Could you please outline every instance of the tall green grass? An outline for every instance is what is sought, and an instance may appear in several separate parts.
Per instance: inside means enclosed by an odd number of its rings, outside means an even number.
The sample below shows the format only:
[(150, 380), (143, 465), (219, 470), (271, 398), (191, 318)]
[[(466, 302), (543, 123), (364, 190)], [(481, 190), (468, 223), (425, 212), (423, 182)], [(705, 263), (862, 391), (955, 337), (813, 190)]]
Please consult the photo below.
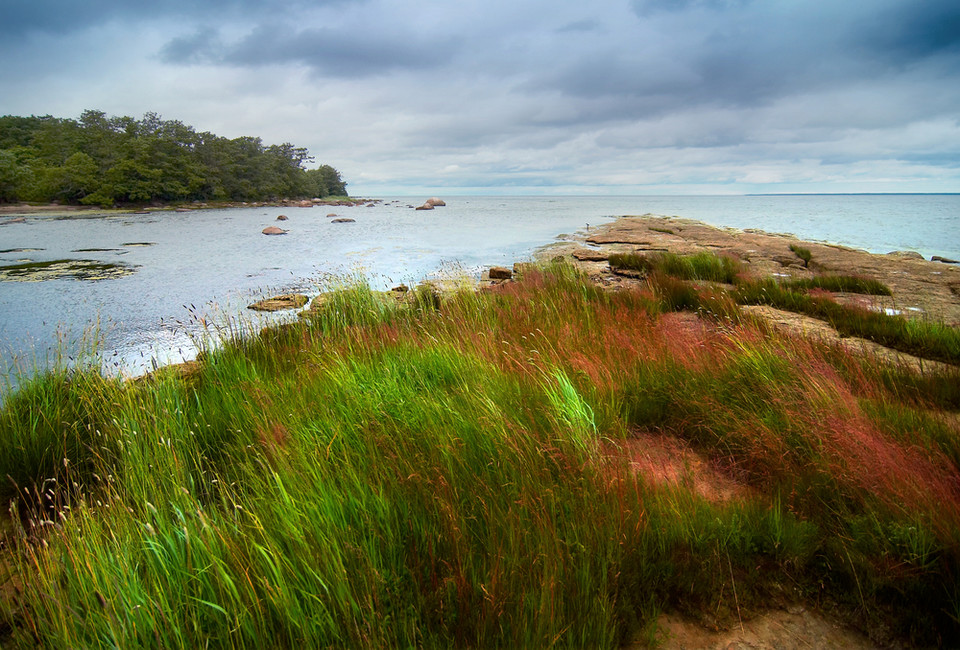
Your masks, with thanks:
[[(6, 647), (614, 647), (635, 638), (654, 638), (660, 611), (709, 612), (725, 626), (760, 610), (789, 583), (810, 603), (829, 599), (859, 615), (865, 626), (881, 617), (899, 637), (921, 643), (960, 640), (955, 596), (943, 589), (957, 576), (960, 506), (957, 425), (922, 413), (940, 394), (934, 383), (903, 374), (880, 376), (840, 351), (785, 337), (768, 337), (748, 323), (697, 326), (668, 312), (656, 287), (607, 294), (567, 265), (554, 264), (491, 290), (390, 302), (361, 285), (335, 291), (309, 318), (210, 350), (197, 373), (185, 379), (168, 373), (125, 385), (88, 370), (41, 375), (0, 410), (7, 471), (19, 471), (5, 497), (18, 505), (7, 559), (17, 586), (1, 602)], [(671, 483), (637, 472), (630, 458), (637, 434), (646, 430), (681, 439), (742, 488), (731, 500), (708, 499), (690, 482)], [(72, 491), (51, 490), (52, 480), (78, 486)]]
[(960, 365), (960, 329), (939, 322), (905, 318), (859, 307), (845, 306), (827, 298), (800, 293), (771, 280), (761, 280), (741, 284), (733, 294), (738, 303), (766, 305), (807, 315), (826, 321), (842, 335), (866, 338), (888, 347), (926, 358)]
[(646, 271), (656, 271), (683, 280), (692, 280), (711, 281), (732, 284), (743, 269), (741, 262), (734, 257), (704, 252), (687, 256), (664, 252), (658, 252), (649, 254), (614, 254), (609, 257), (610, 267)]
[(820, 289), (835, 292), (842, 292), (872, 295), (891, 296), (892, 292), (889, 287), (876, 279), (857, 276), (822, 274), (810, 278), (796, 279), (781, 282), (780, 286), (788, 290), (805, 291), (812, 289)]

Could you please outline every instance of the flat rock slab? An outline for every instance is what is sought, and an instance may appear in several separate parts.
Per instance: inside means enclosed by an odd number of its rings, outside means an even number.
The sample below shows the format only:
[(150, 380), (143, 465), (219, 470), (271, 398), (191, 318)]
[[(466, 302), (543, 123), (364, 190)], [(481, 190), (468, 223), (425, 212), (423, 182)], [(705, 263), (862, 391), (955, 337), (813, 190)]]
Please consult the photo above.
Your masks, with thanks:
[(605, 251), (585, 248), (581, 248), (572, 252), (572, 256), (579, 261), (590, 261), (592, 262), (607, 261), (609, 257), (609, 253)]
[[(804, 242), (788, 234), (767, 233), (755, 230), (743, 231), (731, 228), (720, 228), (689, 219), (645, 215), (622, 217), (615, 222), (598, 227), (586, 241), (601, 246), (605, 253), (622, 252), (636, 252), (638, 247), (666, 249), (675, 253), (686, 255), (707, 251), (735, 256), (743, 261), (749, 273), (758, 277), (771, 276), (782, 279), (811, 277), (817, 273), (833, 273), (874, 278), (891, 287), (893, 298), (869, 297), (874, 309), (897, 309), (909, 316), (926, 314), (951, 325), (960, 325), (960, 266), (926, 260), (917, 254), (878, 254), (822, 242)], [(798, 244), (810, 250), (812, 258), (809, 269), (803, 267), (803, 262), (790, 249), (790, 244)]]
[(248, 309), (266, 312), (272, 312), (303, 307), (308, 301), (308, 297), (301, 294), (284, 294), (275, 296), (248, 305)]

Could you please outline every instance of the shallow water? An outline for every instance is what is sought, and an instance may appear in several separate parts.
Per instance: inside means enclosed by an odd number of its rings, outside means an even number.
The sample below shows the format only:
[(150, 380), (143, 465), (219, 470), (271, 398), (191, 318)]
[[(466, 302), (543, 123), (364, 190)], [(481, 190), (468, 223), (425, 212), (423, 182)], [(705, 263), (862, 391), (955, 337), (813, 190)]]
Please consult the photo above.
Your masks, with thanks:
[[(960, 259), (960, 195), (891, 196), (651, 197), (444, 197), (449, 205), (430, 211), (414, 211), (423, 199), (388, 199), (374, 207), (246, 208), (175, 213), (61, 217), (29, 215), (23, 223), (0, 224), (0, 266), (59, 263), (52, 268), (68, 271), (29, 278), (0, 278), (0, 372), (8, 373), (11, 365), (45, 366), (58, 348), (71, 357), (82, 347), (83, 332), (99, 328), (100, 354), (106, 366), (129, 373), (194, 357), (201, 321), (222, 323), (238, 317), (252, 327), (279, 318), (243, 309), (249, 303), (271, 294), (299, 291), (314, 295), (331, 275), (363, 273), (375, 288), (418, 281), (442, 273), (464, 272), (476, 278), (484, 266), (520, 261), (560, 235), (599, 225), (618, 215), (653, 213), (699, 219), (713, 224), (793, 233), (803, 238), (834, 242), (878, 252), (908, 250)], [(279, 224), (290, 233), (280, 236), (263, 236), (262, 228)], [(354, 223), (332, 223), (327, 213), (354, 219)], [(69, 269), (93, 270), (86, 277)], [(290, 218), (280, 224), (275, 218), (282, 213)]]

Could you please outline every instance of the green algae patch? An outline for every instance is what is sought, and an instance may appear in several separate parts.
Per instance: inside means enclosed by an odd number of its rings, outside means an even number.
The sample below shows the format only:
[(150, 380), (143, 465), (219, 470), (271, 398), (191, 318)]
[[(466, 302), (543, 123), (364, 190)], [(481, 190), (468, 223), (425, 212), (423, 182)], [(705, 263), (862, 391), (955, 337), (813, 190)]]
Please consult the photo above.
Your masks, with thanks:
[(77, 260), (63, 259), (54, 261), (21, 263), (0, 266), (0, 281), (31, 282), (65, 279), (93, 281), (118, 278), (135, 273), (137, 266), (88, 260)]

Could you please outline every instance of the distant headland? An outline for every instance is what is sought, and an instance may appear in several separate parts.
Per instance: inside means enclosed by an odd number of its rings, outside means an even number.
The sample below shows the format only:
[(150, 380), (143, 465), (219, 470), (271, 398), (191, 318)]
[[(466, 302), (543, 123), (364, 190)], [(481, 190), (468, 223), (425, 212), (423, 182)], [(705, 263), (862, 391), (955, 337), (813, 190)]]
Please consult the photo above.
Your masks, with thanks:
[(265, 145), (259, 137), (224, 138), (209, 132), (200, 132), (178, 120), (164, 120), (150, 111), (138, 120), (131, 117), (108, 117), (103, 111), (87, 110), (77, 120), (44, 116), (21, 117), (9, 115), (0, 117), (0, 205), (16, 203), (111, 207), (154, 206), (200, 202), (274, 202), (284, 199), (308, 199), (347, 196), (346, 183), (335, 168), (326, 164), (310, 169), (305, 166), (315, 161), (307, 149), (288, 143)]

